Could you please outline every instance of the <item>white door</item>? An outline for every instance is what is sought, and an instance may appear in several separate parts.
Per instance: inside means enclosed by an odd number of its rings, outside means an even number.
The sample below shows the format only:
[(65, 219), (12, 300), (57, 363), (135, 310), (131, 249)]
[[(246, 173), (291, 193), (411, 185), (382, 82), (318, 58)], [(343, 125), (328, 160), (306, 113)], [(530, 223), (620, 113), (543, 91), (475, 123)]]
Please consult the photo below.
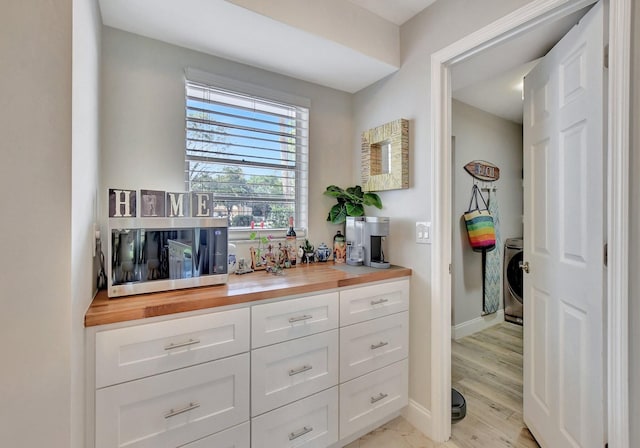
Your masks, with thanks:
[(604, 237), (605, 159), (603, 126), (604, 86), (604, 6), (599, 2), (543, 59), (525, 79), (524, 144), (525, 195), (524, 202), (524, 259), (529, 265), (524, 267), (524, 420), (542, 447), (605, 447), (604, 386), (604, 268), (603, 251)]

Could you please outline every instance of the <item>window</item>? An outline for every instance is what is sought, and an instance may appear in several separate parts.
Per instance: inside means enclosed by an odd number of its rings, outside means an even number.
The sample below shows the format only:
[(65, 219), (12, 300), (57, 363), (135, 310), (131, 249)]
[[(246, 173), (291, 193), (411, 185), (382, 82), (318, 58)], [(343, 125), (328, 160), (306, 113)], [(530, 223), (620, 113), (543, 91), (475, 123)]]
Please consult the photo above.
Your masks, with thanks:
[(211, 86), (206, 83), (186, 80), (186, 132), (185, 175), (187, 191), (209, 191), (214, 193), (214, 216), (228, 216), (230, 229), (250, 228), (252, 221), (258, 228), (273, 229), (288, 228), (288, 218), (293, 215), (297, 228), (306, 228), (307, 223), (308, 179), (308, 108)]

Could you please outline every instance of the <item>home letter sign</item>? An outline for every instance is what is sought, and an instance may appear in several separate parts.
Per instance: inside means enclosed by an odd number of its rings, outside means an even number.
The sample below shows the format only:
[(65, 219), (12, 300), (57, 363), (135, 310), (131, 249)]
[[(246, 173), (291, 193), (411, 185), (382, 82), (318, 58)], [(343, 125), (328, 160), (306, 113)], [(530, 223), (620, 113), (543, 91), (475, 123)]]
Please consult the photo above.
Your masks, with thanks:
[(136, 217), (136, 199), (137, 191), (135, 190), (109, 189), (109, 217)]
[(185, 201), (185, 196), (188, 194), (183, 192), (179, 193), (167, 192), (166, 217), (184, 217), (185, 215), (189, 216), (189, 200)]

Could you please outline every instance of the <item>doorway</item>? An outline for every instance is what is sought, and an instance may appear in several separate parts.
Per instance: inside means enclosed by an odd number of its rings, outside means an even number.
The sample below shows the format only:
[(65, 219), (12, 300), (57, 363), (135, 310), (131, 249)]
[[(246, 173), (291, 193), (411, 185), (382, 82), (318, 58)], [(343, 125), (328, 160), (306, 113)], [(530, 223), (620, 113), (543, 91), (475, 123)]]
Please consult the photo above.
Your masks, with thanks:
[[(602, 14), (598, 13), (600, 27), (593, 27), (585, 16), (589, 10), (595, 11), (591, 5), (567, 16), (543, 25), (521, 37), (509, 41), (452, 67), (452, 97), (451, 122), (456, 144), (453, 152), (452, 231), (452, 387), (463, 394), (467, 401), (467, 417), (452, 427), (452, 440), (458, 444), (478, 447), (508, 444), (538, 448), (531, 432), (545, 438), (539, 441), (553, 447), (548, 435), (559, 423), (531, 421), (531, 387), (523, 387), (526, 377), (531, 378), (531, 368), (525, 372), (525, 350), (531, 353), (531, 331), (523, 331), (523, 311), (534, 303), (528, 296), (526, 307), (523, 301), (523, 283), (525, 275), (518, 262), (523, 262), (523, 245), (532, 241), (531, 232), (524, 233), (532, 219), (524, 213), (524, 197), (530, 198), (531, 175), (523, 177), (524, 143), (528, 141), (526, 154), (531, 153), (530, 119), (524, 120), (531, 107), (531, 91), (523, 92), (523, 79), (538, 71), (538, 66), (549, 67), (541, 73), (548, 79), (561, 71), (549, 62), (552, 56), (558, 60), (558, 51), (576, 40), (576, 34), (592, 36), (590, 48), (602, 50)], [(495, 224), (496, 247), (482, 255), (473, 251), (467, 241), (467, 232), (460, 216), (469, 206), (469, 191), (473, 184), (476, 195), (482, 195), (480, 204), (487, 203)], [(591, 53), (582, 62), (593, 69), (584, 78), (587, 85), (602, 85), (602, 54)], [(470, 163), (476, 166), (480, 161), (495, 167), (491, 177), (467, 171)], [(603, 440), (600, 426), (590, 424), (592, 438), (577, 430), (578, 440)], [(561, 410), (555, 401), (547, 397), (547, 412), (555, 414)], [(559, 301), (565, 302), (570, 295), (560, 298), (550, 295), (546, 310)], [(544, 232), (545, 218), (536, 234), (552, 235), (556, 225)], [(529, 312), (525, 323), (538, 322), (539, 313)], [(602, 100), (601, 89), (592, 93), (591, 104), (597, 104), (596, 97)], [(594, 236), (589, 244), (597, 252), (602, 246)], [(538, 377), (547, 377), (544, 363), (539, 362)], [(604, 146), (593, 143), (590, 148), (601, 156)], [(574, 101), (584, 97), (590, 90), (575, 91)], [(547, 182), (563, 184), (560, 176), (552, 176)], [(592, 363), (602, 372), (602, 360), (595, 358)], [(596, 223), (599, 208), (593, 210), (592, 223)], [(596, 396), (601, 387), (593, 387), (589, 396)], [(561, 57), (573, 60), (578, 56), (571, 53)], [(541, 216), (546, 216), (554, 208), (549, 205)], [(599, 192), (591, 191), (594, 205)], [(571, 397), (571, 402), (581, 402), (580, 396)], [(538, 340), (550, 333), (539, 331)], [(556, 104), (552, 99), (560, 95), (551, 94), (549, 104)], [(544, 270), (541, 262), (533, 271)], [(536, 377), (535, 384), (548, 384)], [(501, 53), (497, 61), (491, 51)], [(548, 319), (562, 314), (559, 309)], [(591, 340), (596, 348), (602, 341)], [(583, 153), (576, 146), (571, 152)], [(459, 79), (467, 81), (459, 88)], [(571, 172), (578, 171), (573, 164)], [(570, 415), (576, 415), (570, 406)]]
[[(466, 401), (466, 417), (452, 425), (451, 439), (456, 445), (469, 447), (504, 446), (538, 447), (523, 422), (523, 342), (521, 282), (518, 294), (516, 282), (506, 284), (507, 277), (517, 279), (513, 273), (508, 276), (504, 267), (515, 265), (515, 275), (522, 276), (517, 259), (522, 257), (523, 213), (523, 140), (522, 111), (515, 117), (504, 117), (505, 113), (500, 111), (488, 112), (481, 104), (473, 105), (464, 102), (465, 97), (455, 90), (452, 105), (452, 129), (455, 139), (452, 172), (453, 185), (452, 244), (452, 303), (451, 380), (452, 388), (462, 394)], [(496, 247), (485, 254), (473, 251), (468, 241), (466, 226), (461, 216), (469, 206), (469, 198), (474, 185), (487, 203), (495, 223)], [(470, 161), (481, 160), (496, 166), (500, 177), (492, 182), (475, 179), (464, 168)], [(467, 88), (486, 91), (485, 82), (471, 85)], [(503, 308), (503, 293), (510, 293), (514, 303), (507, 302)], [(526, 71), (519, 70), (513, 77), (521, 80)], [(518, 104), (522, 110), (521, 93), (515, 91)], [(507, 322), (512, 318), (518, 320), (520, 325)], [(509, 89), (513, 80), (509, 79), (505, 91)]]
[[(577, 0), (570, 1), (535, 1), (480, 31), (432, 55), (431, 60), (433, 191), (432, 196), (435, 236), (433, 246), (432, 297), (439, 299), (431, 302), (431, 341), (432, 439), (439, 441), (447, 441), (451, 432), (450, 420), (451, 352), (451, 286), (449, 273), (451, 258), (451, 187), (450, 183), (451, 165), (451, 77), (451, 67), (501, 43), (523, 34), (539, 24), (566, 16), (594, 2)], [(606, 337), (609, 356), (607, 360), (607, 386), (609, 396), (608, 429), (610, 446), (626, 446), (628, 439), (628, 419), (626, 373), (627, 326), (624, 318), (627, 307), (627, 253), (629, 181), (626, 169), (628, 158), (628, 136), (630, 17), (630, 0), (611, 1), (609, 20), (610, 40), (609, 48), (616, 61), (609, 64), (609, 89), (611, 96), (609, 103), (608, 182), (609, 223), (608, 242), (611, 254), (615, 249), (615, 261), (610, 256), (607, 282), (609, 300), (607, 304), (608, 330)]]

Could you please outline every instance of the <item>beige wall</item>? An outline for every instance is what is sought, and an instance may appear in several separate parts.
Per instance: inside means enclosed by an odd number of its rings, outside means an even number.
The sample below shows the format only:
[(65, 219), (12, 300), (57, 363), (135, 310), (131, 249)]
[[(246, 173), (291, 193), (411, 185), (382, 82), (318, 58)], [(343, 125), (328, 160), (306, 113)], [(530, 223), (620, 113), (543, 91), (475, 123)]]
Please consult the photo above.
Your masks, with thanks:
[[(430, 408), (431, 399), (429, 390), (431, 366), (429, 328), (431, 300), (439, 300), (430, 296), (431, 254), (429, 245), (418, 245), (414, 243), (415, 221), (420, 220), (432, 221), (430, 197), (432, 189), (430, 142), (430, 55), (438, 50), (527, 3), (527, 0), (448, 0), (437, 2), (401, 27), (401, 67), (398, 72), (355, 94), (354, 99), (354, 140), (358, 141), (361, 131), (400, 118), (410, 119), (410, 189), (383, 192), (381, 196), (384, 206), (377, 214), (391, 216), (390, 261), (413, 268), (410, 311), (410, 398), (426, 409)], [(353, 165), (352, 180), (359, 181), (359, 147), (352, 151)]]
[[(110, 28), (103, 28), (102, 133), (101, 171), (102, 185), (99, 194), (102, 199), (106, 196), (108, 188), (155, 189), (170, 191), (184, 191), (184, 147), (185, 143), (184, 122), (184, 69), (190, 67), (235, 80), (310, 99), (309, 239), (314, 243), (330, 242), (337, 228), (324, 221), (333, 201), (322, 194), (328, 185), (349, 183), (352, 170), (352, 95), (316, 85)], [(106, 211), (103, 205), (102, 222), (106, 226)]]
[(632, 4), (633, 11), (632, 20), (632, 66), (631, 81), (632, 95), (631, 100), (632, 110), (630, 122), (631, 134), (631, 151), (630, 176), (631, 180), (630, 199), (630, 243), (629, 248), (630, 260), (629, 329), (629, 345), (630, 367), (629, 375), (630, 383), (630, 395), (629, 399), (630, 411), (630, 426), (631, 430), (630, 447), (640, 447), (640, 285), (640, 277), (638, 273), (640, 269), (640, 198), (638, 194), (640, 190), (640, 121), (640, 7), (635, 0)]
[(72, 326), (71, 333), (71, 446), (79, 448), (84, 446), (84, 433), (86, 424), (85, 415), (84, 370), (85, 366), (84, 347), (84, 315), (96, 291), (97, 263), (92, 251), (94, 243), (93, 223), (97, 223), (99, 173), (100, 105), (100, 56), (102, 23), (97, 0), (73, 0), (72, 139), (72, 197), (71, 230), (73, 237), (71, 243)]
[(66, 448), (71, 447), (71, 330), (72, 308), (71, 265), (72, 93), (72, 0), (45, 2), (31, 0), (3, 2), (0, 17), (0, 147), (2, 158), (0, 165), (0, 245), (2, 249), (0, 260), (0, 335), (2, 358), (0, 370), (0, 444), (4, 447), (33, 447)]
[[(522, 237), (523, 192), (522, 187), (522, 164), (523, 160), (522, 145), (522, 125), (498, 117), (458, 101), (454, 100), (452, 104), (452, 133), (455, 138), (453, 181), (453, 214), (452, 221), (454, 225), (452, 247), (452, 326), (461, 325), (480, 317), (483, 313), (482, 300), (482, 254), (473, 252), (468, 242), (468, 238), (462, 215), (468, 208), (473, 179), (463, 168), (465, 164), (473, 160), (485, 160), (496, 164), (500, 170), (500, 179), (495, 183), (497, 187), (496, 196), (499, 208), (499, 234), (502, 243), (498, 248), (501, 252), (506, 238)], [(484, 199), (489, 199), (488, 193), (483, 191)], [(500, 296), (500, 309), (502, 309), (502, 296)]]

